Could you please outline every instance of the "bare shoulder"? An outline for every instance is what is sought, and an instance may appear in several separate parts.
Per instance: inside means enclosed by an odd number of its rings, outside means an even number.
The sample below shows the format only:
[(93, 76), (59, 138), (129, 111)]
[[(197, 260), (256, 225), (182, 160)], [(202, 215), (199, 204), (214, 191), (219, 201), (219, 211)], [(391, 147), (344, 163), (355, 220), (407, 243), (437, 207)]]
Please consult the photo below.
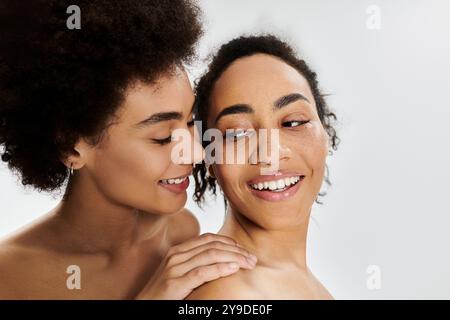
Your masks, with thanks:
[(22, 245), (8, 239), (0, 242), (0, 283), (1, 281), (0, 290), (0, 299), (16, 299), (21, 298), (20, 293), (23, 287), (28, 283), (29, 277), (33, 272), (33, 265), (35, 265), (36, 257), (33, 249), (25, 247)]
[(263, 295), (254, 287), (249, 279), (248, 274), (252, 270), (241, 270), (232, 275), (208, 282), (197, 288), (185, 299), (190, 300), (253, 300), (264, 299)]
[(309, 270), (309, 271), (315, 282), (316, 286), (316, 291), (318, 295), (318, 299), (325, 300), (334, 300), (334, 298), (330, 292), (327, 289), (315, 275)]
[(200, 227), (199, 223), (197, 219), (192, 212), (185, 208), (171, 216), (170, 231), (170, 236), (175, 244), (183, 242), (199, 235), (200, 231)]
[(45, 274), (50, 272), (51, 260), (52, 256), (46, 245), (50, 232), (48, 226), (50, 219), (48, 214), (15, 231), (5, 238), (0, 239), (0, 299), (20, 299), (27, 298), (36, 284), (40, 285)]

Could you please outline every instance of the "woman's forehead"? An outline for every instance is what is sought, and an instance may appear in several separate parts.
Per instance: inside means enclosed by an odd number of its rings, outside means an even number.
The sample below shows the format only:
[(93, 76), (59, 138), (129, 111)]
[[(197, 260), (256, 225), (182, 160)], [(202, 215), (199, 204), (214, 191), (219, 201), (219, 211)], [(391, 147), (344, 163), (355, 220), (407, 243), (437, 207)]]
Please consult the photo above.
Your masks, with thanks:
[(178, 112), (184, 114), (189, 114), (195, 98), (188, 77), (184, 71), (159, 79), (157, 83), (150, 83), (138, 82), (126, 92), (120, 113), (122, 120), (132, 122), (149, 116), (153, 113), (160, 112)]
[(218, 79), (214, 86), (211, 96), (210, 104), (216, 108), (223, 108), (230, 104), (243, 103), (252, 103), (265, 102), (269, 99), (274, 101), (281, 96), (292, 93), (299, 93), (305, 96), (312, 102), (313, 98), (308, 82), (297, 70), (278, 58), (264, 54), (258, 54), (252, 56), (241, 58), (232, 63), (222, 74)]

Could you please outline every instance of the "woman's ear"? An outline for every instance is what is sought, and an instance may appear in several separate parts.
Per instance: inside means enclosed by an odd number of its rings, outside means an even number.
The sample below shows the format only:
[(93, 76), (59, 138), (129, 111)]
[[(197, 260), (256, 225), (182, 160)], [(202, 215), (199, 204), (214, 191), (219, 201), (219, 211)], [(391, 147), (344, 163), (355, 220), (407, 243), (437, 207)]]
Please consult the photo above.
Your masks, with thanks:
[(83, 139), (79, 139), (79, 140), (75, 145), (71, 154), (67, 156), (63, 162), (66, 166), (66, 167), (71, 168), (74, 170), (78, 170), (82, 168), (88, 161), (89, 163), (89, 158), (91, 157), (91, 153), (92, 147), (88, 142)]

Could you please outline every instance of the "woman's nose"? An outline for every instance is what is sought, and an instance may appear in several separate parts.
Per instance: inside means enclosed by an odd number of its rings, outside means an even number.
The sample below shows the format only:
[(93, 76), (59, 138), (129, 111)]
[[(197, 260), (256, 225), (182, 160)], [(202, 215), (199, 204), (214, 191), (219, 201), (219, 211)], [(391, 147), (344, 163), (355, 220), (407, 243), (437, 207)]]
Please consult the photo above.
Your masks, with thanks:
[(258, 164), (272, 165), (276, 165), (279, 161), (289, 159), (291, 155), (291, 151), (289, 147), (285, 145), (280, 137), (278, 129), (268, 129), (268, 134), (258, 134), (257, 148), (252, 149), (250, 155), (250, 159), (257, 159)]
[(278, 146), (279, 150), (279, 159), (282, 160), (286, 160), (290, 158), (292, 153), (290, 148), (287, 145), (283, 144), (281, 140)]

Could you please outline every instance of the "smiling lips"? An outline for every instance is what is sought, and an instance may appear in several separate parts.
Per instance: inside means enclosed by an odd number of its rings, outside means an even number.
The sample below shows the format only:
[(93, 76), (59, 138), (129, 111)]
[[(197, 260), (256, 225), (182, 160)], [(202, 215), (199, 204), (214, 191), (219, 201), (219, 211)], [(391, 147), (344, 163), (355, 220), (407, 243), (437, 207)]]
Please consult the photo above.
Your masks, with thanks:
[(163, 179), (158, 182), (159, 185), (165, 188), (170, 191), (178, 194), (181, 193), (185, 192), (189, 185), (189, 176), (190, 174), (181, 177), (168, 179)]
[(281, 173), (274, 175), (270, 175), (260, 176), (247, 182), (247, 185), (252, 193), (254, 195), (264, 200), (269, 201), (280, 201), (288, 198), (294, 195), (298, 190), (300, 186), (301, 182), (305, 176), (300, 174), (294, 173)]
[[(298, 190), (302, 181), (304, 180), (305, 176), (300, 174), (292, 173), (279, 173), (274, 175), (268, 175), (260, 176), (247, 182), (247, 185), (252, 193), (254, 195), (266, 201), (280, 201), (288, 198), (294, 195)], [(189, 185), (189, 175), (185, 175), (177, 178), (163, 179), (157, 183), (168, 190), (178, 194), (185, 192)]]

